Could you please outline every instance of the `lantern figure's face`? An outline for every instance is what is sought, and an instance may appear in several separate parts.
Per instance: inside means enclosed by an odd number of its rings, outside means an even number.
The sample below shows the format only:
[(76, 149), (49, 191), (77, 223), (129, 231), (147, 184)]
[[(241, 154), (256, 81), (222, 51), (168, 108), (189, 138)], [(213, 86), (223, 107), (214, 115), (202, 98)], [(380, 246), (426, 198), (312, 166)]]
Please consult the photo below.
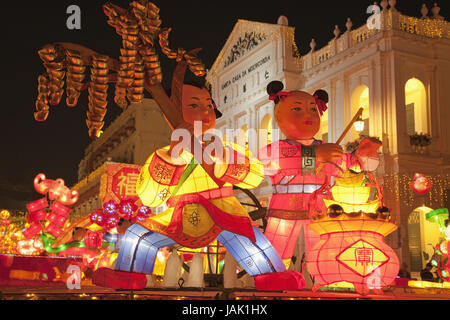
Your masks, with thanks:
[(275, 107), (274, 113), (277, 124), (288, 139), (299, 140), (311, 139), (316, 135), (320, 128), (320, 116), (314, 97), (306, 92), (298, 91), (292, 91), (289, 95), (278, 102)]
[(213, 104), (212, 99), (209, 92), (205, 88), (200, 88), (190, 85), (183, 85), (182, 94), (182, 109), (183, 117), (184, 121), (190, 124), (194, 125), (195, 122), (202, 122), (202, 133), (206, 132), (206, 131), (215, 127), (216, 117)]

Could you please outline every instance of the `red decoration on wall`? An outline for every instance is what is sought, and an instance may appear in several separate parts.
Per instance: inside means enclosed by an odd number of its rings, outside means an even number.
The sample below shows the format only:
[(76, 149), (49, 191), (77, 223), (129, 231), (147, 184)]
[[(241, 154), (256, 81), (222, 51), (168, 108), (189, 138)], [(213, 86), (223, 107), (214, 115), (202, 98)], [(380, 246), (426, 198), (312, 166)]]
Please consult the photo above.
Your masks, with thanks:
[(410, 184), (410, 188), (415, 192), (420, 195), (428, 193), (431, 188), (432, 184), (431, 180), (430, 180), (422, 174), (420, 173), (415, 173), (413, 180)]
[(123, 200), (131, 200), (135, 205), (140, 206), (141, 204), (139, 197), (136, 192), (136, 184), (138, 180), (141, 166), (132, 164), (109, 164), (106, 169), (101, 178), (100, 187), (100, 198), (103, 204), (111, 200), (118, 205)]

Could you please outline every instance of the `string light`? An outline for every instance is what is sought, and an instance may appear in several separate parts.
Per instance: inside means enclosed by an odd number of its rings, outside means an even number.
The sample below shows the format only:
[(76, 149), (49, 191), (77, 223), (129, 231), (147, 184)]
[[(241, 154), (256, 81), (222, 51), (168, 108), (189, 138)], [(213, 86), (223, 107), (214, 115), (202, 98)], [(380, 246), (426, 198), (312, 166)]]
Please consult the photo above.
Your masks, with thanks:
[(409, 206), (416, 204), (416, 199), (419, 198), (424, 202), (423, 205), (439, 207), (445, 207), (448, 202), (448, 194), (445, 190), (450, 190), (450, 174), (434, 174), (426, 177), (432, 182), (432, 186), (428, 194), (420, 196), (415, 194), (410, 188), (409, 185), (412, 180), (412, 175), (404, 174), (388, 174), (384, 175), (385, 182), (384, 186), (385, 190), (385, 194), (389, 194), (392, 196), (392, 200), (401, 201), (404, 205)]

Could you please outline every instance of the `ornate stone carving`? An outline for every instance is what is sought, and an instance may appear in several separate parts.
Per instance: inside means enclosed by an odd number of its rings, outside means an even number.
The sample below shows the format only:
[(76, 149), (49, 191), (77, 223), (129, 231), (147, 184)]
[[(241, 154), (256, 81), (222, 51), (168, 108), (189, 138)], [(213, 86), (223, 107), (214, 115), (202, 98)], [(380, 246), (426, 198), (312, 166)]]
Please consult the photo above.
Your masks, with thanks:
[(338, 25), (335, 25), (335, 28), (333, 32), (335, 36), (335, 38), (338, 38), (341, 32)]
[(352, 29), (353, 25), (351, 18), (349, 18), (351, 17), (347, 18), (346, 27), (348, 32), (349, 31)]
[(239, 37), (238, 41), (232, 46), (230, 54), (227, 58), (223, 66), (226, 67), (237, 60), (262, 42), (268, 38), (265, 34), (261, 33), (250, 32), (250, 33), (246, 32), (244, 37)]
[(444, 20), (444, 17), (439, 15), (441, 8), (436, 4), (438, 3), (434, 3), (434, 7), (431, 10), (433, 15), (432, 19), (440, 20)]
[(429, 10), (428, 9), (426, 5), (427, 4), (423, 4), (421, 10), (422, 17), (420, 18), (425, 19), (429, 18), (428, 17)]
[(312, 39), (310, 43), (310, 47), (312, 52), (314, 52), (316, 47), (316, 44), (315, 39)]
[(392, 11), (397, 11), (397, 9), (395, 8), (397, 1), (398, 0), (389, 0), (389, 4)]

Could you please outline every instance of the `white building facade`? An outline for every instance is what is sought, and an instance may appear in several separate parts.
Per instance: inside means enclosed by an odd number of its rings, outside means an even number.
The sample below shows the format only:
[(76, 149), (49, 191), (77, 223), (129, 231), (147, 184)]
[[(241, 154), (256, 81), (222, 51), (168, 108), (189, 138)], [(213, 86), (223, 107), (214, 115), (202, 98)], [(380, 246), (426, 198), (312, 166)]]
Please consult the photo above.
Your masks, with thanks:
[[(429, 16), (422, 10), (423, 18), (416, 18), (403, 15), (395, 7), (388, 7), (387, 1), (381, 1), (382, 9), (373, 28), (366, 25), (354, 30), (350, 18), (345, 25), (346, 31), (342, 33), (337, 26), (334, 31), (335, 37), (323, 48), (316, 50), (315, 41), (311, 41), (311, 51), (303, 57), (298, 54), (294, 38), (294, 27), (289, 26), (286, 17), (280, 17), (277, 24), (267, 24), (242, 20), (238, 21), (207, 76), (207, 80), (211, 84), (213, 97), (223, 114), (216, 126), (225, 134), (228, 129), (242, 130), (240, 142), (245, 141), (252, 152), (256, 152), (268, 142), (257, 134), (244, 134), (267, 129), (269, 142), (284, 138), (273, 120), (273, 102), (268, 100), (266, 86), (270, 81), (279, 80), (283, 82), (286, 90), (300, 90), (312, 93), (318, 89), (325, 89), (330, 95), (329, 109), (322, 117), (321, 129), (316, 138), (329, 142), (336, 141), (359, 108), (363, 106), (364, 134), (377, 137), (384, 143), (380, 154), (383, 160), (376, 175), (385, 177), (385, 202), (391, 210), (392, 220), (400, 228), (386, 240), (397, 252), (402, 262), (409, 264), (413, 272), (420, 271), (425, 262), (423, 251), (429, 254), (424, 215), (432, 209), (447, 207), (450, 187), (450, 131), (447, 125), (450, 121), (450, 24), (440, 16), (438, 6), (433, 7)], [(414, 172), (421, 172), (432, 180), (433, 186), (429, 194), (420, 197), (408, 188)], [(267, 178), (255, 193), (266, 206), (271, 196), (270, 183)], [(343, 140), (342, 146), (360, 137), (353, 128)], [(416, 133), (425, 139), (421, 146), (415, 144), (412, 138)], [(431, 138), (431, 144), (425, 143)]]

